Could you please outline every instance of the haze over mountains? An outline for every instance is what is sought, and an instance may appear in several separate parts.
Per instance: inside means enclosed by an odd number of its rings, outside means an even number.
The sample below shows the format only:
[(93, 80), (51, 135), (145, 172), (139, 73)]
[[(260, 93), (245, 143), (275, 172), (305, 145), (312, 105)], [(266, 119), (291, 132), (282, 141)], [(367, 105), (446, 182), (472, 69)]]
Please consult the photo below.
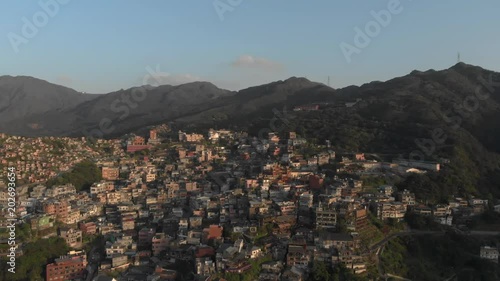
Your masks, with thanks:
[[(85, 94), (35, 78), (21, 76), (17, 77), (5, 76), (0, 77), (0, 131), (9, 134), (29, 136), (82, 136), (87, 131), (97, 128), (104, 118), (112, 123), (112, 130), (104, 131), (104, 136), (117, 136), (148, 125), (171, 121), (193, 124), (217, 122), (226, 125), (248, 126), (258, 119), (272, 116), (272, 109), (322, 102), (340, 105), (362, 99), (363, 106), (356, 106), (349, 110), (348, 118), (365, 118), (367, 123), (374, 121), (381, 123), (392, 122), (406, 126), (409, 132), (419, 131), (427, 125), (451, 127), (443, 118), (443, 111), (449, 111), (463, 120), (460, 125), (489, 148), (499, 152), (496, 145), (500, 139), (497, 134), (488, 132), (497, 132), (500, 127), (497, 121), (500, 116), (498, 87), (491, 94), (486, 102), (480, 101), (478, 108), (472, 111), (455, 110), (455, 104), (463, 104), (475, 91), (478, 86), (484, 87), (484, 82), (489, 76), (498, 77), (497, 73), (474, 66), (461, 63), (441, 71), (416, 72), (384, 82), (371, 82), (360, 87), (352, 86), (336, 90), (319, 83), (312, 82), (304, 78), (292, 78), (246, 89), (236, 92), (220, 89), (208, 82), (197, 82), (174, 86), (144, 87), (144, 100), (134, 98), (133, 88), (101, 95)], [(336, 112), (338, 120), (345, 116)]]
[[(500, 74), (480, 67), (459, 63), (446, 70), (413, 71), (409, 74), (384, 82), (375, 82), (335, 90), (323, 84), (296, 77), (246, 89), (237, 92), (220, 89), (209, 82), (197, 82), (174, 86), (134, 88), (101, 95), (82, 94), (70, 89), (30, 77), (0, 76), (0, 131), (8, 134), (30, 136), (82, 136), (89, 132), (99, 132), (105, 137), (117, 137), (152, 125), (174, 121), (182, 130), (206, 129), (213, 126), (245, 130), (256, 136), (260, 130), (292, 130), (321, 145), (329, 139), (336, 151), (359, 151), (377, 153), (388, 161), (401, 156), (407, 159), (417, 156), (418, 160), (433, 161), (451, 160), (442, 174), (446, 176), (434, 179), (429, 178), (428, 182), (410, 184), (408, 188), (427, 188), (429, 198), (444, 198), (462, 188), (473, 194), (490, 194), (500, 197), (500, 121)], [(320, 111), (292, 111), (293, 106), (320, 104)], [(94, 138), (102, 135), (90, 133)]]
[(63, 110), (70, 108), (89, 100), (98, 98), (98, 95), (86, 95), (69, 88), (49, 83), (49, 82), (31, 77), (23, 76), (11, 77), (13, 76), (0, 76), (0, 115), (2, 124), (7, 124), (12, 121), (22, 119), (37, 114)]
[(157, 87), (143, 87), (141, 92), (135, 97), (133, 92), (138, 89), (133, 88), (100, 95), (79, 93), (71, 89), (46, 82), (35, 78), (22, 76), (17, 77), (1, 76), (0, 81), (0, 131), (10, 134), (29, 136), (84, 136), (83, 129), (90, 130), (99, 126), (100, 121), (105, 118), (113, 121), (114, 128), (112, 135), (125, 133), (132, 129), (160, 122), (195, 116), (202, 116), (223, 111), (229, 114), (248, 113), (258, 110), (260, 105), (272, 104), (284, 101), (288, 95), (300, 94), (301, 90), (320, 87), (332, 92), (334, 90), (321, 84), (311, 82), (303, 78), (291, 78), (287, 80), (250, 88), (236, 92), (220, 89), (208, 82), (194, 82), (175, 86), (165, 85)]

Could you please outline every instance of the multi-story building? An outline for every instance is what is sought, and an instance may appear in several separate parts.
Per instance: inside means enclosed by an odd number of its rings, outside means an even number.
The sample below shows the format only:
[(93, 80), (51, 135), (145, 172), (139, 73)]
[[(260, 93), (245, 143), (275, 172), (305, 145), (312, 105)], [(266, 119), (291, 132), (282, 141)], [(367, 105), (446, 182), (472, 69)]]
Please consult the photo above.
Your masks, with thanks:
[(112, 267), (114, 268), (122, 266), (128, 263), (128, 256), (123, 254), (114, 254), (111, 259), (112, 263)]
[(149, 135), (148, 144), (155, 145), (160, 143), (161, 141), (158, 137), (158, 131), (156, 129), (152, 129), (149, 131)]
[(496, 263), (498, 263), (499, 253), (499, 252), (498, 248), (494, 247), (486, 246), (482, 246), (480, 249), (480, 257), (484, 259), (487, 259)]
[(417, 205), (412, 207), (412, 212), (416, 214), (422, 215), (429, 216), (432, 214), (432, 209), (429, 207), (425, 205)]
[(153, 228), (144, 228), (140, 230), (138, 234), (138, 246), (142, 247), (146, 247), (151, 246), (152, 242), (152, 238), (155, 236), (156, 232), (157, 231)]
[(384, 194), (388, 196), (390, 196), (393, 192), (393, 186), (389, 185), (383, 185), (379, 187), (379, 191)]
[(79, 223), (79, 228), (82, 232), (83, 234), (90, 235), (96, 234), (97, 230), (96, 224), (93, 222), (83, 222)]
[(76, 192), (76, 188), (71, 184), (67, 184), (65, 185), (55, 186), (51, 188), (47, 189), (46, 189), (44, 193), (46, 197), (56, 197), (61, 195), (70, 194), (75, 194)]
[(415, 195), (415, 194), (405, 189), (405, 190), (402, 191), (397, 193), (397, 200), (404, 204), (406, 206), (413, 206), (416, 204)]
[(42, 208), (44, 213), (47, 214), (51, 215), (55, 215), (57, 220), (61, 221), (65, 220), (68, 215), (68, 214), (71, 209), (71, 207), (66, 200), (61, 201), (49, 200), (42, 203)]
[(433, 216), (438, 217), (442, 217), (453, 214), (449, 205), (445, 205), (439, 204), (438, 205), (434, 206), (432, 210), (432, 212)]
[(278, 205), (283, 216), (284, 215), (288, 215), (295, 214), (296, 210), (296, 207), (294, 202), (290, 201), (284, 201), (286, 202), (282, 202), (278, 203)]
[(134, 217), (128, 216), (123, 217), (122, 215), (121, 220), (121, 226), (122, 230), (131, 230), (135, 228), (135, 221)]
[(71, 251), (65, 256), (61, 256), (60, 258), (56, 259), (54, 263), (48, 264), (46, 267), (46, 280), (49, 281), (72, 280), (77, 279), (81, 279), (85, 278), (86, 271), (85, 269), (87, 265), (86, 254), (84, 251)]
[(147, 182), (151, 182), (155, 180), (156, 180), (156, 172), (152, 171), (148, 171), (148, 172), (145, 176), (145, 181)]
[(189, 142), (198, 142), (204, 139), (204, 136), (200, 134), (196, 134), (194, 133), (190, 134), (180, 131), (179, 132), (179, 141), (182, 142), (184, 141)]
[(65, 240), (68, 245), (72, 248), (81, 248), (82, 244), (82, 231), (71, 228), (60, 228), (59, 231), (59, 236)]
[(110, 259), (111, 258), (116, 255), (120, 255), (125, 253), (127, 249), (127, 245), (124, 244), (117, 241), (114, 244), (106, 246), (106, 257)]
[(315, 244), (325, 249), (329, 249), (333, 248), (338, 249), (354, 249), (356, 245), (356, 242), (353, 236), (345, 233), (336, 233), (324, 232), (316, 239)]
[(135, 136), (132, 140), (127, 143), (127, 152), (131, 153), (142, 150), (151, 148), (150, 147), (150, 146), (145, 143), (145, 138), (139, 136)]
[(288, 247), (287, 260), (287, 265), (290, 266), (301, 265), (306, 266), (309, 264), (310, 260), (305, 245), (289, 245)]
[(153, 129), (151, 129), (149, 133), (149, 139), (156, 140), (157, 138), (157, 130)]
[(382, 203), (378, 203), (377, 208), (377, 215), (379, 219), (384, 220), (391, 218), (392, 219), (398, 220), (398, 221), (403, 219), (405, 215), (406, 211), (406, 206), (400, 202), (384, 202)]
[(366, 209), (360, 209), (355, 211), (355, 231), (359, 232), (360, 231), (366, 228), (369, 224), (368, 218), (368, 214)]
[(316, 208), (316, 227), (317, 229), (326, 228), (335, 228), (337, 225), (337, 211), (331, 206), (323, 206), (321, 205)]
[(346, 268), (351, 269), (357, 274), (362, 274), (360, 273), (366, 272), (367, 268), (366, 263), (363, 256), (355, 254), (352, 250), (346, 249), (342, 249), (338, 251), (338, 256), (333, 256), (331, 261), (335, 264), (340, 263), (342, 263)]
[(170, 238), (163, 233), (157, 233), (152, 239), (152, 248), (153, 254), (154, 256), (158, 256), (162, 251), (166, 250), (169, 244)]
[(109, 180), (113, 181), (118, 179), (119, 177), (119, 168), (113, 167), (102, 167), (102, 178), (105, 180)]
[(305, 193), (304, 193), (300, 195), (299, 202), (299, 208), (302, 210), (308, 211), (313, 205), (313, 194)]
[(106, 182), (102, 181), (104, 182), (94, 183), (90, 188), (90, 195), (93, 196), (98, 195), (96, 194), (104, 193), (107, 191), (112, 191), (114, 190), (114, 186), (112, 182)]
[(79, 222), (81, 218), (81, 214), (79, 209), (70, 209), (66, 217), (62, 218), (63, 219), (59, 220), (65, 224), (75, 224)]
[(195, 263), (196, 270), (196, 274), (204, 276), (209, 276), (214, 273), (216, 272), (215, 263), (213, 260), (208, 257), (205, 257), (201, 258), (196, 258)]

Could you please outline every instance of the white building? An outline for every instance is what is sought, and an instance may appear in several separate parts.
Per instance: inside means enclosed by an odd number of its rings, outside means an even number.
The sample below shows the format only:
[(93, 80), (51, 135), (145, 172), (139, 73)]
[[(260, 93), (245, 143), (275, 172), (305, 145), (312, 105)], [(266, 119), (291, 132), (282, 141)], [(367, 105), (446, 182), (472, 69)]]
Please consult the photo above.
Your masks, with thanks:
[(499, 252), (498, 249), (499, 248), (487, 246), (482, 246), (480, 249), (480, 256), (481, 258), (490, 260), (494, 262), (498, 263)]

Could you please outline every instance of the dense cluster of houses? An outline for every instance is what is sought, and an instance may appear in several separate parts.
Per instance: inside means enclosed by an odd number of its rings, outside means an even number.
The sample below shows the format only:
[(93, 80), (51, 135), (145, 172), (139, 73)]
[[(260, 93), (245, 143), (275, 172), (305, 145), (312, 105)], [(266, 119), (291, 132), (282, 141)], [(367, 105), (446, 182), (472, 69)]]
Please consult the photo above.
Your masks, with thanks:
[[(363, 171), (382, 175), (388, 170), (404, 173), (429, 170), (438, 171), (440, 165), (433, 164), (410, 167), (408, 163), (380, 163), (366, 160), (363, 153), (348, 153), (340, 155), (326, 147), (318, 147), (313, 155), (302, 154), (302, 148), (310, 145), (291, 131), (283, 136), (271, 132), (266, 139), (258, 139), (243, 133), (211, 129), (207, 136), (179, 131), (179, 139), (166, 148), (157, 150), (153, 148), (162, 141), (153, 129), (148, 139), (133, 135), (126, 144), (128, 152), (149, 149), (149, 155), (138, 157), (121, 156), (119, 161), (113, 159), (96, 161), (101, 169), (103, 180), (92, 185), (88, 191), (77, 192), (72, 184), (48, 188), (41, 183), (18, 193), (19, 214), (32, 230), (46, 237), (60, 235), (73, 250), (82, 250), (84, 238), (102, 235), (106, 238), (105, 255), (99, 260), (97, 276), (119, 270), (129, 280), (174, 280), (179, 273), (178, 264), (184, 261), (199, 280), (213, 279), (230, 273), (245, 274), (259, 264), (259, 273), (256, 280), (305, 280), (310, 272), (309, 265), (316, 260), (334, 266), (340, 263), (358, 275), (366, 272), (370, 261), (369, 238), (374, 229), (371, 218), (400, 221), (409, 212), (430, 216), (443, 225), (464, 224), (471, 216), (482, 212), (487, 204), (486, 200), (454, 198), (446, 205), (427, 206), (417, 201), (414, 194), (407, 190), (398, 190), (389, 185), (366, 188), (361, 180), (325, 176), (322, 165), (342, 163), (344, 168), (355, 165)], [(73, 251), (52, 264), (47, 265), (47, 280), (61, 280), (76, 276), (83, 278), (91, 263), (84, 252)], [(40, 149), (35, 142), (32, 149)], [(65, 271), (57, 268), (71, 268)]]
[(15, 167), (17, 179), (27, 183), (42, 183), (62, 172), (67, 171), (77, 163), (85, 159), (97, 159), (106, 155), (102, 148), (107, 146), (111, 149), (110, 153), (118, 157), (125, 155), (121, 148), (120, 143), (116, 141), (100, 140), (94, 145), (89, 144), (85, 138), (80, 139), (63, 137), (59, 138), (55, 137), (46, 137), (30, 138), (0, 134), (0, 166), (5, 175), (8, 167)]

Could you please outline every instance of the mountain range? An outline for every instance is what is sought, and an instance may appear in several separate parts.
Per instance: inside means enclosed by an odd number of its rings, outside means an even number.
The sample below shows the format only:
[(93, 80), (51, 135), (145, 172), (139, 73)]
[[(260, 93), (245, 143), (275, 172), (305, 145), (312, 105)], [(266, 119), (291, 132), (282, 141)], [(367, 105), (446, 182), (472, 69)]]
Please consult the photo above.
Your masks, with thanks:
[[(461, 181), (462, 188), (478, 191), (478, 180), (490, 193), (492, 185), (500, 184), (499, 162), (500, 146), (500, 74), (477, 66), (459, 63), (447, 69), (441, 70), (414, 71), (406, 75), (383, 82), (376, 81), (359, 86), (352, 86), (336, 89), (298, 77), (236, 91), (220, 89), (209, 82), (196, 82), (175, 86), (166, 85), (157, 87), (145, 86), (103, 94), (85, 94), (35, 78), (22, 76), (0, 76), (0, 132), (14, 135), (33, 136), (79, 136), (116, 137), (152, 125), (174, 121), (181, 128), (206, 128), (214, 126), (237, 129), (244, 129), (256, 134), (263, 130), (292, 130), (323, 145), (327, 139), (337, 151), (361, 151), (377, 153), (391, 157), (415, 158), (428, 161), (454, 161), (454, 175), (466, 173), (467, 179), (450, 179), (450, 181)], [(292, 111), (294, 107), (313, 104), (319, 105), (319, 110)]]
[[(105, 94), (85, 94), (35, 78), (22, 76), (0, 76), (0, 132), (14, 135), (33, 136), (71, 136), (116, 137), (156, 124), (171, 122), (186, 130), (204, 129), (214, 127), (246, 130), (255, 135), (269, 131), (292, 130), (319, 144), (324, 144), (328, 139), (336, 151), (361, 151), (375, 153), (387, 160), (398, 158), (448, 163), (439, 178), (409, 179), (408, 188), (419, 186), (428, 192), (419, 192), (437, 200), (450, 194), (465, 191), (474, 194), (489, 194), (500, 197), (500, 95), (500, 73), (463, 63), (459, 63), (445, 70), (414, 71), (406, 75), (383, 82), (376, 81), (359, 86), (352, 86), (336, 89), (298, 77), (236, 91), (223, 90), (208, 82), (195, 82), (176, 86), (138, 87)], [(296, 106), (319, 105), (319, 110), (292, 111)]]
[[(398, 136), (413, 143), (414, 133), (422, 131), (427, 125), (448, 130), (457, 126), (490, 150), (498, 152), (500, 122), (495, 121), (500, 117), (498, 86), (500, 82), (498, 73), (462, 63), (440, 71), (414, 71), (407, 75), (382, 82), (373, 82), (362, 85), (336, 89), (301, 78), (292, 77), (286, 80), (244, 89), (237, 92), (220, 89), (208, 82), (195, 82), (176, 86), (140, 87), (103, 94), (86, 94), (38, 79), (24, 76), (0, 76), (0, 131), (8, 134), (28, 136), (80, 136), (106, 125), (104, 130), (100, 130), (103, 137), (118, 136), (149, 125), (172, 121), (190, 125), (219, 123), (227, 126), (248, 127), (273, 117), (273, 110), (288, 108), (289, 113), (294, 106), (318, 103), (327, 104), (324, 110), (302, 114), (303, 125), (313, 117), (323, 120), (328, 120), (317, 115), (333, 114), (335, 119), (342, 120), (345, 116), (344, 124), (322, 128), (322, 132), (343, 127), (357, 119), (364, 122), (363, 126), (406, 128), (407, 134)], [(337, 139), (344, 137), (338, 132), (327, 137)], [(361, 102), (352, 107), (340, 108), (347, 103), (355, 104), (356, 100)], [(368, 149), (351, 144), (352, 149)], [(412, 147), (407, 143), (401, 149)], [(317, 126), (317, 122), (305, 127)], [(482, 92), (487, 99), (480, 98)], [(480, 94), (476, 93), (479, 86)]]
[[(221, 89), (208, 82), (195, 82), (176, 86), (140, 87), (103, 94), (86, 94), (38, 79), (24, 76), (0, 76), (0, 131), (8, 134), (30, 136), (82, 136), (98, 130), (102, 137), (119, 136), (142, 127), (159, 123), (174, 122), (188, 126), (215, 125), (249, 129), (267, 127), (278, 111), (287, 111), (287, 125), (322, 140), (329, 139), (335, 144), (346, 143), (346, 149), (394, 151), (406, 151), (410, 148), (418, 148), (414, 139), (423, 138), (432, 139), (432, 130), (440, 129), (449, 136), (443, 145), (450, 144), (457, 133), (480, 143), (482, 148), (496, 153), (500, 153), (500, 121), (499, 73), (463, 63), (459, 63), (447, 69), (439, 71), (414, 71), (407, 75), (382, 82), (375, 82), (338, 89), (297, 77), (245, 89), (236, 92)], [(294, 107), (309, 104), (321, 104), (320, 111), (292, 112)], [(377, 136), (370, 136), (369, 130), (378, 130)], [(349, 103), (354, 106), (346, 107)]]

